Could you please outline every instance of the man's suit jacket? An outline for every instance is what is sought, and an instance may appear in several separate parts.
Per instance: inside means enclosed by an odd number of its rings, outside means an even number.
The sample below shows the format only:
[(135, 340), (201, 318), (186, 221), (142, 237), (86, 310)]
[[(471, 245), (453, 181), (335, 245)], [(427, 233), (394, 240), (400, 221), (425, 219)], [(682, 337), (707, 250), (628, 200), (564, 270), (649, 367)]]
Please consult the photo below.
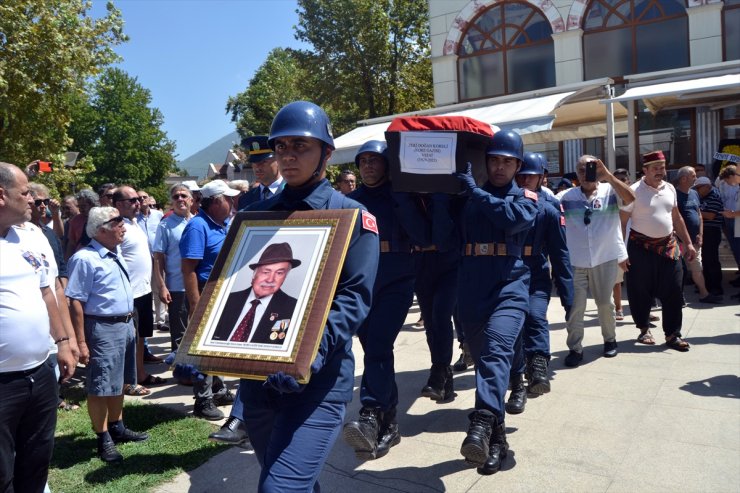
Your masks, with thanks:
[[(254, 334), (250, 342), (272, 344), (282, 344), (284, 340), (279, 338), (270, 339), (271, 329), (276, 323), (287, 319), (286, 326), (292, 317), (296, 306), (297, 300), (278, 289), (273, 295), (263, 314), (262, 318), (254, 323), (252, 329)], [(233, 292), (229, 295), (213, 336), (212, 341), (227, 341), (238, 320), (251, 292), (251, 287), (245, 290)]]

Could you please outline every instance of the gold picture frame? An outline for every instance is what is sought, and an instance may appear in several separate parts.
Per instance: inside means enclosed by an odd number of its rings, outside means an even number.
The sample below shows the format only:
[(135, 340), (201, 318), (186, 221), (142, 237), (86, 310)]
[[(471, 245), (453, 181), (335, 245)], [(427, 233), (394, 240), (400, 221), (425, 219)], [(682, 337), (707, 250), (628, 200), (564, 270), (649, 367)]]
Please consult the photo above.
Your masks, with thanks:
[(300, 383), (307, 383), (310, 377), (310, 366), (316, 356), (357, 216), (357, 209), (280, 212), (241, 212), (236, 214), (178, 349), (175, 364), (193, 364), (200, 372), (263, 380), (269, 375), (281, 371), (292, 376)]

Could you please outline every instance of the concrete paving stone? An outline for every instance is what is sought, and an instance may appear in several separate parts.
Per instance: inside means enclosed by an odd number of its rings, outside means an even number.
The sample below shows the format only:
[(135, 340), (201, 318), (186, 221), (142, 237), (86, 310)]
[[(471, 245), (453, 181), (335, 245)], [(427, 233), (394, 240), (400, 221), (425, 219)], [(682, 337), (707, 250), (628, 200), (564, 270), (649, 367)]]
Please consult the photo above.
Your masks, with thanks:
[(654, 402), (659, 405), (672, 406), (735, 413), (740, 413), (740, 406), (738, 384), (738, 377), (734, 375), (726, 375), (704, 381), (688, 382), (681, 380), (665, 379)]
[[(675, 440), (684, 443), (695, 444), (724, 449), (740, 453), (740, 443), (738, 439), (740, 435), (740, 423), (737, 412), (725, 412), (660, 405), (651, 405), (635, 424), (629, 432), (639, 431), (641, 437), (658, 439), (670, 436)], [(680, 429), (680, 433), (673, 432), (676, 428)]]
[(653, 438), (642, 436), (634, 441), (625, 459), (616, 468), (616, 476), (622, 478), (643, 479), (650, 484), (665, 485), (675, 491), (690, 491), (719, 492), (728, 491), (737, 492), (740, 488), (740, 459), (736, 451), (731, 451), (726, 449), (676, 441), (674, 436), (683, 432), (683, 426), (678, 422), (666, 427), (666, 436), (662, 438)]
[[(568, 394), (591, 396), (598, 398), (606, 397), (617, 400), (643, 402), (653, 402), (662, 384), (662, 379), (655, 378), (649, 379), (640, 379), (633, 375), (625, 375), (617, 373), (598, 372), (594, 370), (588, 371), (581, 368), (570, 372), (559, 380), (561, 391)], [(614, 367), (620, 366), (619, 356), (610, 359)]]
[(621, 478), (617, 478), (612, 481), (605, 493), (622, 493), (629, 492), (652, 493), (676, 493), (677, 491), (681, 491), (681, 493), (693, 493), (693, 491), (697, 493), (706, 493), (707, 490), (691, 490), (683, 488), (679, 490), (672, 486), (651, 483), (643, 479), (638, 480)]
[(505, 469), (491, 476), (482, 476), (467, 492), (472, 493), (489, 493), (495, 491), (501, 491), (509, 493), (546, 492), (591, 493), (606, 492), (612, 479), (602, 475), (579, 472), (556, 467), (538, 465), (536, 475), (517, 464), (514, 468), (509, 470)]

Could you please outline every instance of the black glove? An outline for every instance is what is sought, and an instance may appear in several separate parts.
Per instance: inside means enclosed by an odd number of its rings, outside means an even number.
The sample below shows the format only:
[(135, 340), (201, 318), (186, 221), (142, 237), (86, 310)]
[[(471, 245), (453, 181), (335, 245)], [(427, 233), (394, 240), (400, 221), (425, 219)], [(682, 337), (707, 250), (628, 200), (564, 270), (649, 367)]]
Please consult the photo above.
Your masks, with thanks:
[(463, 184), (465, 188), (466, 193), (471, 194), (478, 186), (475, 181), (472, 175), (472, 164), (468, 161), (467, 166), (465, 173), (458, 172), (454, 172), (453, 175), (460, 180)]

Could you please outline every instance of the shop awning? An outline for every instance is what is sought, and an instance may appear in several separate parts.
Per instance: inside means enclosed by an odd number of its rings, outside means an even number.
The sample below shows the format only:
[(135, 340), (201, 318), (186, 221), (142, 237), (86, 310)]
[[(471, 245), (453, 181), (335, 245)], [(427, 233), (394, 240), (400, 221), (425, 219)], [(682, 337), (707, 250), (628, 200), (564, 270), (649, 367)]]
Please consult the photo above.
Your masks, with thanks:
[[(330, 161), (331, 164), (339, 164), (353, 161), (358, 148), (368, 140), (385, 140), (385, 132), (393, 118), (400, 116), (434, 115), (439, 116), (465, 116), (477, 119), (498, 128), (517, 131), (523, 138), (525, 144), (560, 141), (565, 139), (586, 138), (606, 135), (606, 107), (598, 101), (604, 84), (593, 84), (570, 91), (538, 96), (522, 94), (520, 100), (513, 96), (509, 96), (465, 104), (458, 104), (367, 121), (367, 125), (361, 126), (335, 139), (336, 149)], [(615, 119), (626, 119), (627, 111), (621, 104), (614, 104)], [(617, 129), (621, 128), (626, 126), (618, 124)]]
[(632, 87), (626, 90), (621, 96), (608, 100), (602, 100), (602, 103), (639, 100), (643, 100), (644, 103), (651, 112), (656, 113), (662, 109), (688, 107), (693, 107), (701, 104), (709, 106), (731, 100), (737, 101), (740, 91), (740, 74), (729, 74), (719, 76), (662, 83)]

